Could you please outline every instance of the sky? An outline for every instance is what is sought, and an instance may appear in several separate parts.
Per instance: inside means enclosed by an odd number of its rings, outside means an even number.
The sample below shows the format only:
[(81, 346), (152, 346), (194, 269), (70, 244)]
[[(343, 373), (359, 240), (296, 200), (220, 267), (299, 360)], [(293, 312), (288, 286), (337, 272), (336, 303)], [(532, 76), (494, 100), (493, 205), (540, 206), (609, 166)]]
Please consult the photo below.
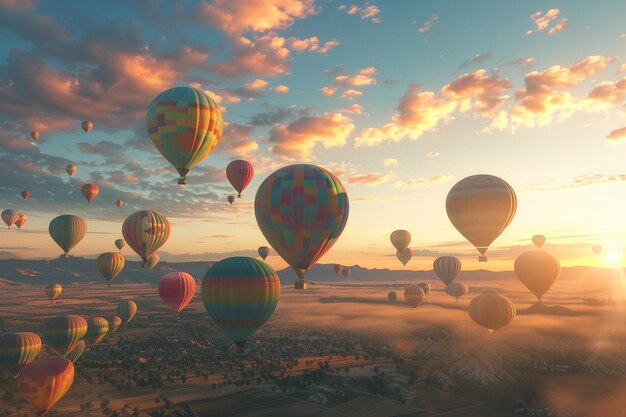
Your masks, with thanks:
[[(401, 269), (388, 235), (397, 228), (411, 231), (414, 257), (406, 268), (430, 269), (435, 256), (459, 255), (465, 269), (511, 270), (516, 256), (532, 247), (530, 236), (543, 233), (548, 239), (545, 247), (566, 266), (585, 265), (607, 267), (624, 266), (626, 245), (626, 172), (623, 167), (626, 149), (626, 2), (607, 0), (599, 7), (588, 1), (380, 1), (250, 0), (97, 2), (0, 0), (0, 179), (0, 206), (25, 212), (29, 219), (22, 231), (0, 229), (0, 258), (52, 258), (61, 253), (46, 232), (50, 219), (66, 212), (86, 218), (90, 232), (72, 253), (89, 258), (113, 249), (125, 217), (138, 209), (160, 210), (172, 222), (172, 236), (159, 253), (164, 261), (214, 260), (233, 255), (256, 255), (256, 247), (267, 244), (256, 224), (252, 203), (259, 184), (274, 170), (293, 163), (311, 163), (330, 169), (345, 185), (351, 203), (349, 221), (339, 241), (319, 262)], [(177, 186), (177, 173), (154, 147), (145, 130), (146, 106), (164, 89), (185, 85), (204, 90), (220, 103), (226, 125), (216, 149), (189, 173), (189, 185)], [(445, 213), (445, 197), (454, 183), (472, 174), (491, 174), (505, 179), (516, 191), (519, 208), (510, 226), (489, 248), (489, 264), (477, 263), (476, 252), (453, 227)], [(233, 193), (224, 169), (234, 159), (247, 159), (255, 166), (255, 178), (233, 206), (225, 201)], [(79, 191), (84, 183), (98, 184), (101, 193), (89, 207)], [(86, 135), (80, 128), (81, 120), (92, 120), (95, 128)], [(64, 170), (67, 163), (76, 163), (79, 171), (69, 179)], [(274, 252), (267, 261), (278, 269), (286, 265)], [(28, 134), (34, 129), (42, 134), (36, 144)], [(590, 251), (595, 243), (605, 248), (599, 256)], [(19, 194), (24, 188), (32, 194), (25, 202)], [(126, 204), (118, 209), (114, 204), (119, 198)]]

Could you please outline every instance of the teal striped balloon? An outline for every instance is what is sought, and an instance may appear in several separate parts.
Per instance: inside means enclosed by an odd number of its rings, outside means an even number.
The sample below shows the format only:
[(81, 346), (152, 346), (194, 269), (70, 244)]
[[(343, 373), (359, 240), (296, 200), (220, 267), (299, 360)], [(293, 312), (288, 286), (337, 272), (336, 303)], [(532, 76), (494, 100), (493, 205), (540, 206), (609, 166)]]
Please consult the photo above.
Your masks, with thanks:
[(77, 216), (65, 214), (57, 217), (52, 220), (49, 225), (49, 233), (53, 240), (62, 248), (65, 253), (64, 256), (67, 257), (70, 250), (82, 240), (87, 232), (87, 223), (81, 218)]
[(239, 348), (243, 347), (246, 340), (260, 328), (272, 315), (279, 301), (281, 288), (279, 277), (271, 266), (262, 261), (247, 257), (232, 257), (219, 261), (206, 271), (202, 285), (202, 300), (210, 317)]

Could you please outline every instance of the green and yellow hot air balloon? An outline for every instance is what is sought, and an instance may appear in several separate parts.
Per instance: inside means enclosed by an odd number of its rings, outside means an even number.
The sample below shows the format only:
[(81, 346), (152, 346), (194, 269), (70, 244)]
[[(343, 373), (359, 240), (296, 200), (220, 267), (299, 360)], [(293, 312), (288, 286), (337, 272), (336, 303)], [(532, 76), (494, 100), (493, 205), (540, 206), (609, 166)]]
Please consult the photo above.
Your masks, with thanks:
[(87, 223), (80, 217), (66, 214), (57, 217), (52, 220), (49, 225), (49, 233), (52, 238), (64, 252), (63, 257), (69, 257), (70, 250), (78, 244), (84, 237), (87, 232)]

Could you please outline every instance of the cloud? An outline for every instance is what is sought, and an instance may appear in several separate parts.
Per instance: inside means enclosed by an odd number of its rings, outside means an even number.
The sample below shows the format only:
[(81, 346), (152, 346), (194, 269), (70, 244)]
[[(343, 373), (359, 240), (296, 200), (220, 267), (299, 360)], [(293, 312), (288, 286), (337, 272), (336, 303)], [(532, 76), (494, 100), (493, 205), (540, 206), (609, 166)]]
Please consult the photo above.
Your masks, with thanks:
[(318, 36), (313, 36), (308, 38), (303, 38), (301, 39), (292, 37), (287, 39), (289, 46), (294, 50), (300, 52), (308, 52), (327, 53), (331, 49), (341, 44), (335, 39), (328, 41), (321, 45)]
[(464, 62), (459, 65), (459, 68), (464, 68), (472, 66), (478, 64), (482, 63), (490, 59), (492, 55), (491, 53), (478, 53), (475, 55), (470, 59), (463, 61)]
[(562, 31), (568, 26), (568, 20), (566, 19), (562, 19), (562, 20), (549, 30), (548, 33), (549, 35), (553, 35)]
[(230, 59), (212, 64), (211, 69), (219, 79), (228, 80), (237, 79), (247, 75), (266, 77), (273, 77), (287, 72), (290, 67), (289, 57), (290, 53), (288, 48), (286, 48), (286, 38), (271, 33), (264, 35), (255, 35), (251, 38), (241, 36), (233, 39), (232, 42), (234, 50), (233, 55)]
[(425, 155), (427, 159), (434, 159), (440, 156), (440, 153), (435, 151), (430, 151)]
[(348, 6), (344, 5), (339, 6), (338, 11), (344, 11), (350, 15), (358, 15), (364, 20), (369, 20), (373, 23), (380, 23), (380, 19), (378, 16), (381, 10), (376, 6), (368, 4), (370, 3), (365, 3), (362, 8), (355, 5)]
[(395, 176), (391, 174), (383, 174), (376, 172), (371, 172), (366, 174), (361, 174), (349, 176), (346, 181), (349, 184), (363, 184), (373, 186), (389, 182), (393, 180)]
[(508, 65), (512, 65), (517, 67), (519, 68), (526, 69), (533, 65), (534, 61), (534, 58), (530, 57), (525, 57), (527, 58), (520, 58), (514, 61), (507, 63)]
[(305, 159), (309, 159), (312, 151), (315, 145), (319, 144), (326, 148), (345, 146), (348, 137), (354, 129), (353, 121), (349, 118), (339, 113), (325, 113), (320, 116), (308, 116), (302, 117), (288, 124), (277, 124), (270, 130), (269, 142), (273, 144), (272, 152), (286, 158)]
[(397, 159), (393, 159), (389, 158), (391, 159), (383, 159), (382, 164), (387, 167), (396, 167), (400, 164), (399, 163)]
[(593, 87), (593, 88), (587, 95), (584, 101), (584, 105), (587, 106), (589, 111), (599, 110), (603, 110), (623, 103), (626, 98), (626, 77), (625, 77), (615, 82), (602, 82)]
[(608, 185), (626, 182), (626, 174), (608, 174), (603, 173), (599, 174), (585, 174), (576, 176), (566, 181), (551, 185), (540, 184), (519, 191), (532, 191), (536, 192), (538, 191), (542, 192), (547, 191), (558, 191)]
[(289, 91), (289, 87), (285, 85), (279, 85), (273, 88), (274, 92), (282, 94), (288, 93)]
[(442, 92), (446, 95), (451, 96), (454, 100), (459, 102), (469, 100), (473, 98), (474, 102), (472, 105), (477, 113), (488, 115), (503, 104), (507, 97), (503, 93), (510, 88), (510, 81), (507, 79), (500, 79), (497, 72), (493, 72), (490, 77), (486, 71), (481, 69), (468, 74), (464, 74), (442, 88)]
[(420, 33), (425, 33), (429, 31), (432, 27), (438, 23), (439, 19), (437, 15), (433, 14), (430, 18), (429, 20), (428, 20), (419, 28), (416, 30)]
[(439, 184), (451, 181), (455, 178), (453, 175), (439, 175), (426, 178), (422, 177), (418, 178), (413, 178), (403, 181), (399, 181), (394, 184), (394, 188), (401, 188), (408, 189)]
[(611, 131), (606, 137), (606, 138), (614, 143), (621, 143), (626, 141), (626, 127), (621, 127), (623, 128), (616, 129)]
[(356, 114), (363, 114), (363, 106), (355, 103), (342, 109), (341, 109), (337, 111), (341, 113)]
[(368, 86), (375, 85), (376, 81), (374, 76), (378, 70), (374, 67), (366, 67), (359, 70), (353, 74), (345, 74), (343, 67), (339, 66), (334, 69), (327, 71), (326, 74), (334, 77), (332, 85), (324, 86), (321, 90), (322, 94), (326, 96), (331, 96), (340, 91), (340, 97), (344, 99), (351, 100), (362, 95), (362, 91), (355, 89), (358, 88)]
[(277, 123), (282, 122), (293, 117), (300, 116), (308, 116), (312, 107), (306, 106), (297, 106), (293, 105), (282, 108), (277, 108), (264, 112), (257, 113), (251, 116), (248, 123), (254, 126), (272, 126)]
[(224, 129), (224, 137), (228, 139), (221, 141), (216, 148), (216, 151), (225, 151), (237, 155), (246, 155), (257, 151), (259, 148), (257, 141), (251, 138), (251, 135), (255, 129), (255, 126), (247, 124), (231, 123), (227, 123)]
[[(544, 13), (541, 10), (531, 15), (530, 18), (533, 22), (535, 26), (535, 30), (528, 30), (525, 34), (530, 35), (536, 32), (543, 31), (549, 28), (550, 25), (558, 19), (561, 10), (557, 8), (553, 8)], [(565, 29), (567, 26), (567, 19), (564, 18), (555, 25), (548, 30), (548, 34), (551, 35), (558, 33)]]
[(101, 142), (83, 143), (85, 142), (78, 143), (78, 148), (82, 153), (100, 155), (100, 156), (109, 157), (118, 156), (122, 154), (125, 148), (121, 145), (110, 141), (99, 141)]

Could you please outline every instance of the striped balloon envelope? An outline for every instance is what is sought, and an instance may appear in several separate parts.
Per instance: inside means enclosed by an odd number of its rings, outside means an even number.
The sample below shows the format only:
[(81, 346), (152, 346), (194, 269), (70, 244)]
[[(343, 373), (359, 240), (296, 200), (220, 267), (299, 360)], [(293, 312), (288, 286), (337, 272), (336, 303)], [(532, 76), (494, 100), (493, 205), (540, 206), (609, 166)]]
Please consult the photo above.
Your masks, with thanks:
[(109, 322), (109, 330), (110, 334), (113, 334), (118, 330), (122, 323), (122, 319), (118, 315), (114, 315)]
[(61, 293), (62, 291), (62, 287), (59, 283), (54, 283), (49, 285), (46, 288), (46, 295), (52, 300), (56, 299)]
[(69, 360), (74, 364), (75, 364), (80, 357), (81, 357), (84, 352), (86, 348), (86, 344), (84, 340), (81, 340), (72, 351), (68, 353), (65, 357)]
[(257, 259), (245, 257), (232, 257), (219, 261), (206, 271), (202, 284), (202, 300), (210, 317), (239, 348), (243, 348), (245, 341), (261, 327), (272, 315), (279, 301), (281, 289), (279, 277), (273, 269), (266, 263)]
[(142, 268), (152, 269), (159, 263), (160, 257), (158, 253), (154, 253), (148, 257), (146, 261), (147, 262), (142, 263)]
[(159, 285), (159, 295), (163, 301), (178, 318), (179, 313), (184, 309), (195, 294), (196, 288), (196, 283), (194, 279), (190, 274), (183, 272), (170, 272), (161, 278)]
[(17, 210), (11, 209), (7, 209), (1, 212), (1, 217), (2, 219), (8, 227), (9, 229), (11, 225), (12, 225), (16, 223), (16, 222), (19, 218), (19, 213)]
[(422, 289), (415, 285), (409, 285), (404, 290), (404, 297), (407, 304), (414, 308), (418, 307), (423, 301), (425, 297), (425, 293)]
[(86, 341), (93, 344), (94, 346), (101, 341), (102, 341), (108, 332), (109, 328), (109, 322), (105, 318), (99, 317), (91, 317), (87, 319), (88, 329), (85, 338)]
[(96, 260), (96, 267), (98, 270), (109, 283), (123, 270), (125, 264), (125, 260), (123, 256), (118, 252), (107, 252), (98, 256)]
[(151, 210), (143, 210), (134, 213), (127, 217), (122, 226), (122, 234), (127, 244), (142, 258), (144, 265), (147, 265), (147, 259), (161, 247), (165, 244), (170, 235), (170, 223), (164, 215), (158, 212)]
[(52, 238), (63, 251), (65, 252), (63, 256), (68, 257), (69, 255), (69, 251), (77, 245), (84, 237), (87, 232), (87, 223), (80, 217), (66, 214), (57, 217), (52, 220), (49, 225), (49, 233)]
[(40, 338), (37, 334), (29, 332), (20, 332), (18, 333), (8, 333), (0, 336), (0, 365), (12, 375), (17, 375), (22, 368), (34, 360), (40, 353), (42, 342)]
[(88, 326), (87, 322), (82, 316), (76, 315), (67, 315), (63, 316), (58, 316), (47, 320), (44, 324), (43, 334), (46, 342), (54, 351), (63, 356), (70, 352), (87, 333)]
[(22, 396), (44, 416), (67, 392), (73, 384), (74, 376), (74, 367), (71, 361), (65, 358), (56, 356), (52, 356), (38, 359), (23, 368), (17, 379), (17, 387)]
[(238, 193), (238, 197), (241, 198), (241, 194), (253, 178), (254, 174), (254, 169), (252, 165), (248, 162), (243, 160), (236, 160), (231, 162), (230, 162), (226, 169), (227, 178), (233, 187)]
[(345, 189), (337, 177), (326, 169), (308, 164), (296, 164), (279, 169), (266, 178), (257, 191), (255, 202), (255, 214), (258, 225), (267, 240), (275, 251), (294, 269), (301, 283), (307, 270), (317, 262), (337, 241), (347, 222), (349, 211), (349, 200)]
[(459, 298), (469, 293), (469, 289), (466, 284), (459, 282), (453, 282), (445, 286), (445, 290), (447, 294), (455, 298), (458, 303)]
[(472, 299), (469, 305), (468, 309), (470, 317), (479, 325), (487, 329), (492, 333), (510, 323), (516, 317), (516, 309), (514, 304), (509, 298), (493, 292), (486, 292)]
[(125, 326), (133, 319), (137, 311), (137, 305), (134, 301), (130, 300), (123, 300), (118, 303), (116, 310), (117, 315), (121, 318), (122, 322)]
[(447, 285), (453, 282), (459, 275), (461, 271), (462, 266), (460, 261), (458, 258), (451, 256), (442, 256), (435, 259), (433, 266), (434, 271), (438, 277), (443, 283)]

